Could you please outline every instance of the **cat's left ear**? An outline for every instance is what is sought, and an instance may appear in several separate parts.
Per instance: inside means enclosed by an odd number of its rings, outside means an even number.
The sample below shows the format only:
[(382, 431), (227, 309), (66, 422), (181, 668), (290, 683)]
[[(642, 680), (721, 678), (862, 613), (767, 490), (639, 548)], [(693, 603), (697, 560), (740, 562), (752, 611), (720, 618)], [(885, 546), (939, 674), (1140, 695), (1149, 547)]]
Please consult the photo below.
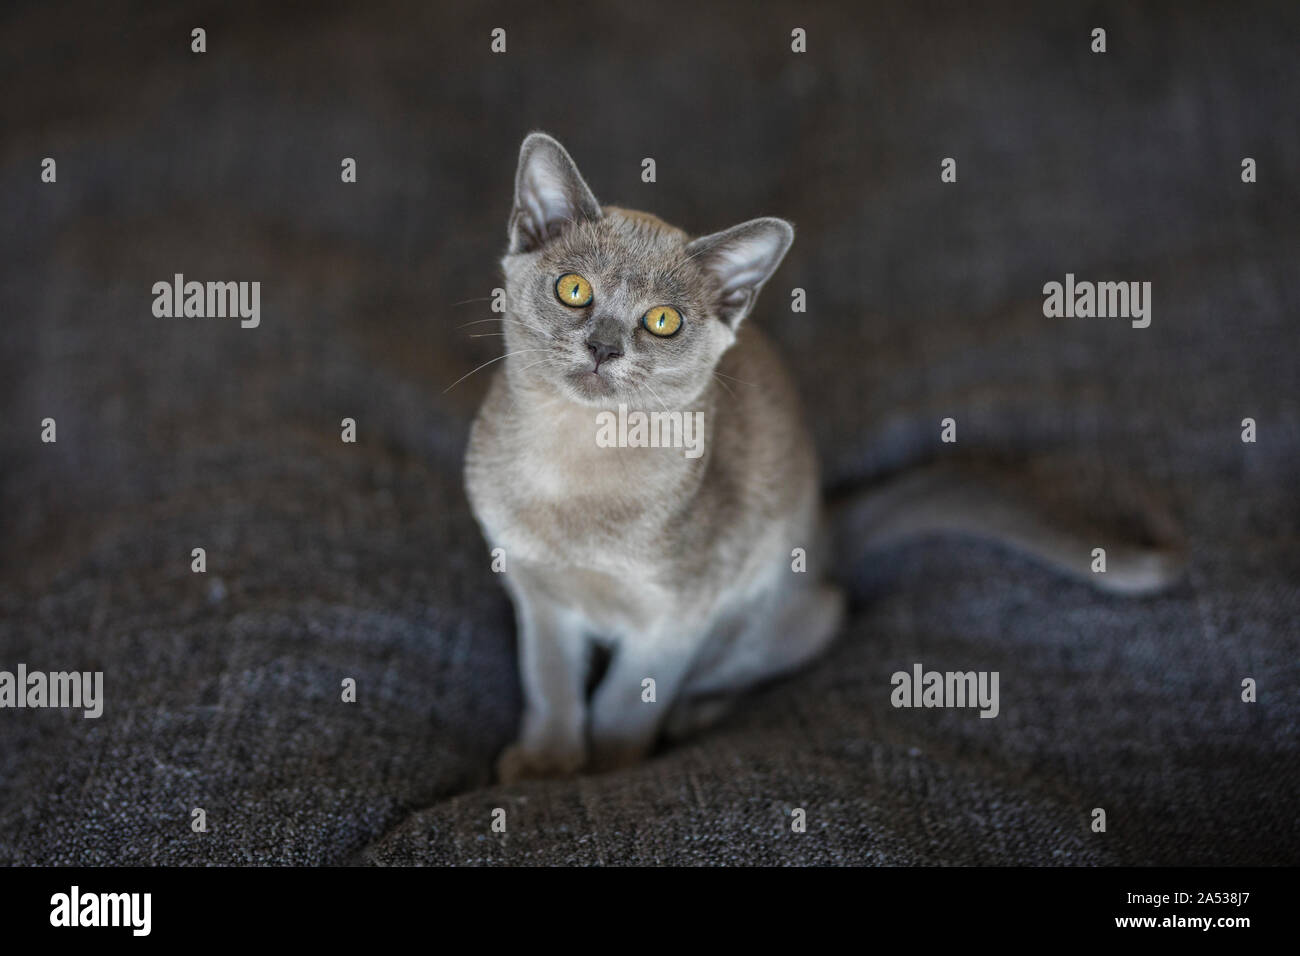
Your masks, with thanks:
[(726, 230), (693, 240), (686, 247), (686, 254), (694, 259), (715, 282), (716, 297), (715, 308), (720, 318), (734, 329), (749, 313), (763, 285), (779, 265), (793, 241), (794, 230), (791, 224), (779, 218), (765, 217), (746, 222)]
[(553, 138), (541, 132), (535, 132), (526, 137), (521, 147), (516, 179), (514, 202), (509, 225), (509, 253), (531, 252), (555, 236), (568, 224), (602, 217), (601, 208), (580, 174), (574, 162), (561, 144)]

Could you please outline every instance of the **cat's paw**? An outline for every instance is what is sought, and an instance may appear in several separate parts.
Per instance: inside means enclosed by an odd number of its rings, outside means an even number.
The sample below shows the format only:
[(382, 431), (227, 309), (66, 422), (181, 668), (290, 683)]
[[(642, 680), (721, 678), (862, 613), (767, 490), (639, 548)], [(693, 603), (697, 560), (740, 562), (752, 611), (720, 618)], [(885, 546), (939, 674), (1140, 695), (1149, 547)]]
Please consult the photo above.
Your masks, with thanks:
[(586, 754), (580, 749), (553, 747), (530, 747), (518, 742), (507, 747), (499, 756), (496, 763), (496, 774), (499, 782), (507, 784), (529, 779), (567, 777), (576, 773), (586, 764)]
[(676, 742), (686, 740), (713, 726), (730, 713), (737, 701), (738, 695), (724, 695), (681, 700), (673, 706), (664, 725), (663, 734), (669, 741)]
[(653, 741), (636, 740), (632, 741), (623, 740), (597, 741), (587, 768), (595, 772), (606, 772), (628, 768), (643, 762), (647, 759), (652, 748)]

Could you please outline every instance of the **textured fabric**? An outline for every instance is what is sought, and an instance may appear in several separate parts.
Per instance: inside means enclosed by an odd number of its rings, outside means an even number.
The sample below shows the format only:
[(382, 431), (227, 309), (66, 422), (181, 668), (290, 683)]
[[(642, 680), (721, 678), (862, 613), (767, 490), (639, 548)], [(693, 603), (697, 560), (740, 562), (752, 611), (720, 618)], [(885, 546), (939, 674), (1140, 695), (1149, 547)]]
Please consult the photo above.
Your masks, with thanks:
[[(130, 21), (52, 2), (9, 8), (4, 20), (0, 365), (0, 669), (104, 670), (107, 702), (98, 721), (57, 710), (0, 710), (0, 862), (117, 864), (568, 863), (1054, 864), (1295, 863), (1300, 857), (1297, 334), (1300, 188), (1295, 5), (1102, 4), (923, 11), (915, 4), (659, 3), (557, 5), (303, 5), (292, 13), (169, 4)], [(925, 540), (844, 569), (855, 608), (832, 652), (802, 674), (753, 694), (719, 727), (628, 772), (506, 787), (491, 784), (491, 763), (519, 720), (513, 617), (461, 491), (462, 450), (488, 373), (446, 386), (501, 351), (486, 298), (497, 284), (518, 141), (536, 127), (563, 140), (601, 201), (648, 209), (697, 234), (767, 213), (792, 219), (799, 237), (753, 315), (781, 347), (806, 399), (828, 486), (853, 486), (941, 456), (992, 468), (1065, 518), (1091, 514), (1126, 536), (1140, 533), (1143, 495), (1163, 503), (1184, 527), (1193, 554), (1188, 580), (1161, 598), (1106, 597), (987, 543)], [(1001, 714), (892, 708), (890, 674), (918, 662), (931, 669), (999, 671)], [(1043, 317), (1042, 285), (1066, 276), (1153, 283), (1152, 323)], [(262, 281), (262, 321), (154, 318), (151, 285), (173, 277)], [(939, 444), (939, 419), (957, 419), (958, 444)], [(1092, 27), (1108, 28), (1108, 53), (1089, 52)], [(340, 183), (341, 158), (357, 158), (358, 183)], [(190, 53), (192, 27), (207, 29), (208, 53)], [(958, 182), (940, 183), (941, 158), (958, 160)], [(39, 182), (44, 156), (57, 158), (57, 184)], [(808, 312), (789, 311), (791, 288), (807, 290)], [(508, 53), (488, 49), (495, 26), (507, 28)], [(808, 53), (789, 50), (795, 26), (808, 30)], [(39, 441), (43, 418), (57, 420), (57, 444)], [(1258, 703), (1240, 701), (1244, 677), (1258, 681)], [(1240, 181), (1245, 156), (1258, 161), (1258, 183)], [(641, 183), (644, 156), (657, 159), (657, 183)], [(1239, 440), (1244, 417), (1258, 421), (1257, 443)], [(194, 547), (207, 549), (207, 573), (190, 572)], [(356, 419), (358, 442), (339, 440), (344, 417)], [(1093, 807), (1107, 810), (1107, 832), (1091, 832)], [(792, 809), (807, 811), (807, 833), (791, 832)], [(207, 833), (190, 830), (192, 809), (207, 811)], [(491, 832), (493, 809), (506, 809), (507, 833)]]

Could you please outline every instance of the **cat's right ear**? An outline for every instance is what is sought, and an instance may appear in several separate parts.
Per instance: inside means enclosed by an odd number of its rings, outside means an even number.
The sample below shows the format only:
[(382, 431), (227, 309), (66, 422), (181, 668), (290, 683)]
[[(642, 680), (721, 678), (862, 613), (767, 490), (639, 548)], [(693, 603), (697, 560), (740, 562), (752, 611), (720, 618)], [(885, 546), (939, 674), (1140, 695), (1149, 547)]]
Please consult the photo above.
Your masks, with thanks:
[(534, 132), (523, 140), (516, 177), (514, 203), (509, 223), (509, 250), (510, 254), (533, 251), (554, 237), (566, 224), (601, 218), (601, 208), (568, 153), (559, 142), (544, 133)]

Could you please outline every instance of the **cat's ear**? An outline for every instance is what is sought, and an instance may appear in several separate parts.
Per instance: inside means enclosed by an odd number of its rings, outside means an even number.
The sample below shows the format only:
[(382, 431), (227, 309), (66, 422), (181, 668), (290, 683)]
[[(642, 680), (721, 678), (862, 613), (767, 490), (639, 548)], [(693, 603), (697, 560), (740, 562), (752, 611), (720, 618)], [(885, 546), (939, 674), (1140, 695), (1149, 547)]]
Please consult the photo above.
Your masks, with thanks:
[(749, 221), (720, 232), (695, 239), (686, 246), (686, 255), (694, 259), (707, 275), (713, 278), (716, 298), (714, 308), (721, 319), (734, 328), (748, 315), (763, 285), (779, 265), (793, 241), (794, 231), (790, 223), (778, 218), (766, 217)]
[(516, 253), (533, 251), (555, 236), (567, 223), (600, 218), (601, 208), (567, 152), (559, 142), (544, 133), (534, 132), (525, 139), (521, 147), (515, 186), (514, 204), (509, 223), (509, 252)]

